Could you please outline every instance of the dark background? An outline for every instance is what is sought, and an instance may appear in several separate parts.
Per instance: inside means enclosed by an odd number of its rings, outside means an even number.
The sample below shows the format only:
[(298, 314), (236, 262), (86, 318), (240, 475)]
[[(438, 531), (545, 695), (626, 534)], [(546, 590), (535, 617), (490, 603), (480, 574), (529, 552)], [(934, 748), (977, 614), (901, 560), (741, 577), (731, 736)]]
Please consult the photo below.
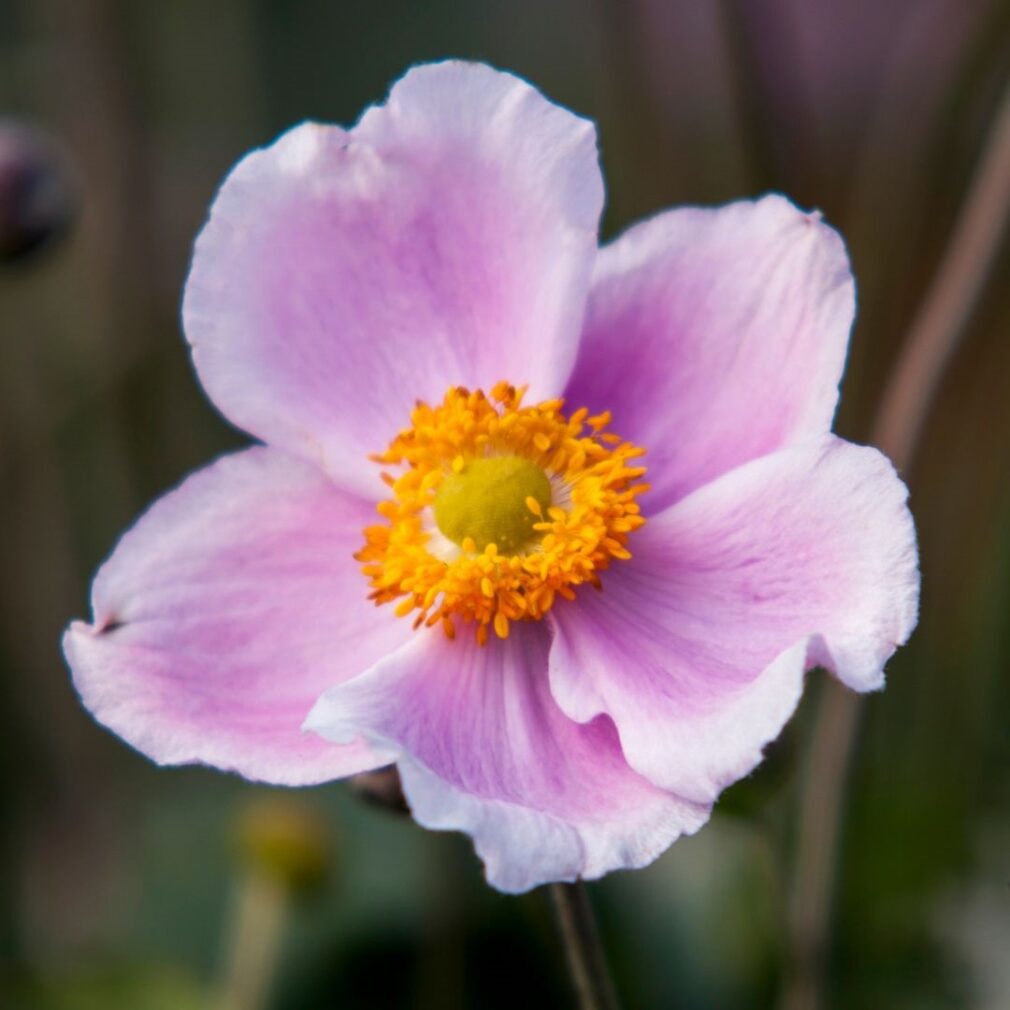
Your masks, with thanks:
[[(844, 436), (865, 442), (895, 354), (934, 274), (1010, 72), (1010, 5), (1004, 0), (514, 0), (510, 2), (289, 0), (0, 0), (0, 112), (46, 128), (62, 145), (81, 213), (67, 240), (0, 268), (0, 730), (3, 829), (0, 845), (0, 1007), (179, 1009), (207, 1007), (221, 973), (245, 865), (235, 849), (236, 819), (270, 792), (204, 769), (158, 770), (95, 725), (77, 703), (57, 646), (65, 622), (86, 613), (89, 576), (139, 510), (193, 468), (244, 440), (216, 415), (198, 389), (179, 333), (178, 308), (190, 247), (218, 182), (241, 153), (306, 117), (348, 124), (412, 63), (451, 56), (481, 59), (528, 77), (551, 97), (598, 122), (608, 191), (605, 236), (668, 204), (720, 202), (776, 188), (823, 212), (848, 240), (861, 297), (838, 426)], [(889, 687), (866, 704), (846, 811), (828, 995), (834, 1008), (1004, 1008), (1010, 1005), (1010, 306), (1010, 253), (1004, 248), (943, 383), (908, 478), (921, 541), (924, 583), (921, 627), (891, 665)], [(271, 1008), (564, 1006), (568, 998), (544, 894), (508, 899), (486, 889), (468, 844), (365, 806), (339, 783), (296, 796), (324, 824), (328, 871), (289, 911)], [(760, 770), (725, 795), (710, 826), (642, 872), (614, 875), (592, 889), (616, 975), (630, 1008), (768, 1008), (780, 1002), (790, 966), (785, 897), (796, 850), (796, 814), (821, 679), (814, 675), (800, 712)]]

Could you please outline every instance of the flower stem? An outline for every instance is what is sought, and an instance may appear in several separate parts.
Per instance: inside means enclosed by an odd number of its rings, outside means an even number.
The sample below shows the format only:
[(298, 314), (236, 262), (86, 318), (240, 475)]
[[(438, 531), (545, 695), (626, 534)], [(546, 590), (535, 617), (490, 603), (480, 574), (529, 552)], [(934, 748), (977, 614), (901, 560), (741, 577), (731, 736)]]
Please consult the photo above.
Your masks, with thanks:
[(281, 943), (288, 910), (289, 896), (282, 882), (267, 874), (250, 871), (244, 879), (237, 895), (231, 926), (219, 1005), (220, 1010), (261, 1010), (267, 1005), (279, 960)]
[(550, 885), (552, 900), (572, 982), (577, 997), (579, 1010), (619, 1010), (619, 1005), (612, 983), (586, 888), (580, 880), (572, 884), (558, 883)]
[(934, 280), (914, 320), (880, 406), (872, 440), (901, 468), (907, 468), (912, 460), (924, 422), (944, 372), (964, 332), (993, 267), (1010, 214), (1010, 86), (1003, 95), (953, 233)]
[[(871, 441), (888, 454), (899, 470), (907, 471), (914, 458), (923, 426), (944, 372), (966, 328), (996, 258), (1010, 215), (1010, 87), (1006, 88), (948, 246), (935, 277), (912, 324), (882, 400)], [(794, 962), (793, 977), (782, 1002), (783, 1010), (818, 1010), (825, 1005), (825, 975), (845, 790), (861, 710), (860, 699), (835, 682), (825, 683), (817, 713), (807, 775), (800, 800), (798, 848), (791, 885), (789, 925)]]

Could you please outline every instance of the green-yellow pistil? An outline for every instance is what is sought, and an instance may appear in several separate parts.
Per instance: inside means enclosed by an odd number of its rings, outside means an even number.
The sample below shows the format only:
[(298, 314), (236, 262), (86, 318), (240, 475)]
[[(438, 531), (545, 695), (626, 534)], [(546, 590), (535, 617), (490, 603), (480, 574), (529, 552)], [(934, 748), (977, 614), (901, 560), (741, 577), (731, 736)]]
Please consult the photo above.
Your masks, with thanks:
[(434, 517), (439, 530), (456, 544), (462, 545), (466, 538), (472, 539), (478, 551), (482, 551), (490, 544), (495, 544), (500, 552), (510, 554), (520, 552), (539, 537), (533, 525), (541, 520), (532, 511), (528, 500), (532, 498), (545, 515), (552, 502), (551, 484), (545, 472), (530, 460), (517, 456), (496, 456), (471, 460), (442, 480), (434, 500)]

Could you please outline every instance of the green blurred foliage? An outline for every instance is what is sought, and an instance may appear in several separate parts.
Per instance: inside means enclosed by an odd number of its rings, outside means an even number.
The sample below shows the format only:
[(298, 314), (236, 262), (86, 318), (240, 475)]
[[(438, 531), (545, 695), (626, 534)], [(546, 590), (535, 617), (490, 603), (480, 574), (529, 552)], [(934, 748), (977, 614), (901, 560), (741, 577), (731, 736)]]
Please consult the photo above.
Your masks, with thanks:
[[(180, 338), (177, 309), (190, 246), (219, 180), (241, 153), (305, 117), (348, 123), (411, 63), (450, 55), (485, 59), (529, 77), (555, 99), (598, 121), (608, 192), (605, 234), (670, 204), (722, 201), (774, 188), (822, 210), (847, 237), (862, 295), (838, 426), (845, 436), (865, 440), (890, 367), (939, 259), (1010, 67), (1010, 5), (1004, 0), (759, 0), (702, 4), (689, 0), (485, 0), (218, 0), (0, 0), (0, 110), (45, 126), (63, 143), (79, 174), (83, 212), (72, 239), (21, 270), (0, 273), (0, 743), (5, 831), (0, 842), (0, 1005), (33, 1010), (207, 1006), (222, 969), (224, 939), (241, 875), (230, 840), (247, 799), (265, 791), (204, 769), (160, 771), (95, 726), (77, 704), (57, 648), (62, 626), (85, 611), (89, 576), (143, 505), (213, 456), (243, 443), (201, 396)], [(888, 690), (867, 702), (846, 815), (835, 940), (829, 963), (834, 1006), (884, 1010), (1008, 1006), (1010, 802), (1010, 397), (1010, 252), (1005, 249), (939, 397), (909, 479), (921, 539), (924, 579), (922, 625), (891, 666)], [(292, 906), (273, 1008), (564, 1006), (567, 996), (544, 895), (505, 898), (487, 890), (468, 844), (366, 807), (339, 784), (303, 794), (332, 835), (331, 865), (312, 896)], [(785, 896), (818, 676), (799, 713), (757, 773), (728, 792), (710, 826), (640, 873), (615, 875), (593, 889), (618, 982), (631, 1007), (760, 1008), (776, 1002), (786, 965)]]
[(208, 994), (195, 980), (185, 977), (176, 969), (138, 964), (131, 964), (124, 968), (90, 968), (77, 974), (50, 977), (12, 983), (4, 994), (13, 1010), (108, 1010), (113, 1007), (128, 1007), (132, 1010), (210, 1010), (212, 1003)]

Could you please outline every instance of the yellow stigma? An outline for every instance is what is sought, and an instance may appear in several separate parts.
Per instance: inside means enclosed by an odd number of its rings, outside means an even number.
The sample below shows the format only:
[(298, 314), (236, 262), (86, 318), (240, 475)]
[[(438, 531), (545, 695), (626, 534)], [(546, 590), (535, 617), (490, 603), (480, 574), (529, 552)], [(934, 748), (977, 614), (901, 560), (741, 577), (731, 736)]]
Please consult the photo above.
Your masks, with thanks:
[[(454, 543), (461, 546), (469, 537), (478, 551), (483, 551), (493, 542), (502, 553), (518, 553), (539, 538), (535, 527), (538, 515), (545, 513), (552, 503), (551, 483), (544, 471), (533, 462), (518, 456), (494, 456), (464, 462), (459, 471), (450, 473), (442, 480), (434, 497), (433, 510), (437, 528)], [(539, 508), (536, 515), (527, 502), (531, 498)]]
[(451, 639), (460, 623), (474, 625), (478, 641), (485, 644), (491, 627), (500, 638), (507, 637), (511, 621), (540, 619), (559, 598), (573, 599), (577, 587), (585, 583), (601, 589), (600, 573), (614, 560), (629, 559), (628, 536), (645, 522), (635, 498), (649, 487), (641, 481), (646, 468), (635, 464), (645, 451), (606, 431), (610, 414), (590, 416), (584, 407), (565, 417), (562, 399), (522, 406), (523, 390), (498, 382), (489, 395), (453, 386), (437, 407), (419, 403), (411, 414), (411, 423), (375, 461), (401, 469), (397, 475), (382, 473), (393, 494), (376, 508), (384, 521), (365, 530), (365, 546), (355, 555), (371, 585), (370, 597), (380, 604), (397, 601), (396, 612), (401, 617), (416, 611), (414, 627), (440, 625)]

